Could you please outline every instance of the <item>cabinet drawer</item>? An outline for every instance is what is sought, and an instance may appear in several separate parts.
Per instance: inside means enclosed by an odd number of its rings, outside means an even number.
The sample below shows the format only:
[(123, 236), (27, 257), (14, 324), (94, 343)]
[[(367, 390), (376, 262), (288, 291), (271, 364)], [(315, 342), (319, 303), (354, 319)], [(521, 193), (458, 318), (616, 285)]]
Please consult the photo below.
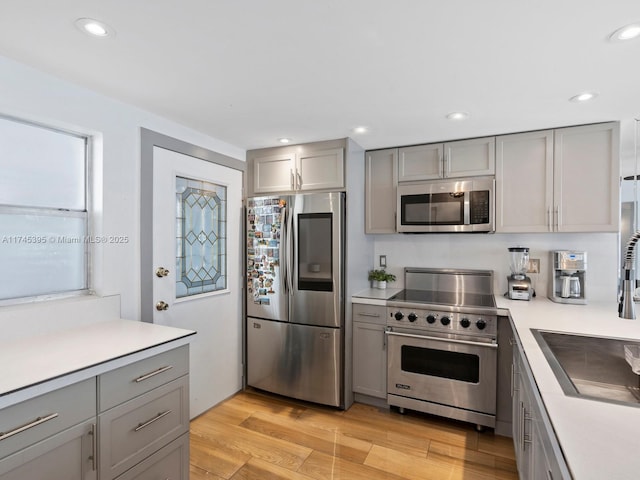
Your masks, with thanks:
[(160, 479), (175, 480), (189, 480), (189, 434), (183, 434), (183, 435), (126, 472), (117, 478), (117, 480), (156, 480)]
[(4, 409), (0, 411), (0, 455), (0, 459), (7, 456), (92, 417), (96, 416), (96, 390), (95, 377), (31, 399)]
[(99, 456), (101, 478), (115, 478), (166, 444), (189, 430), (189, 419), (188, 376), (184, 376), (99, 415), (98, 422), (100, 435)]
[(357, 304), (353, 303), (353, 321), (381, 324), (386, 324), (386, 307), (382, 306), (362, 304)]
[(99, 410), (103, 412), (123, 402), (127, 401), (188, 373), (189, 355), (188, 345), (180, 347), (108, 372), (98, 377), (99, 397)]

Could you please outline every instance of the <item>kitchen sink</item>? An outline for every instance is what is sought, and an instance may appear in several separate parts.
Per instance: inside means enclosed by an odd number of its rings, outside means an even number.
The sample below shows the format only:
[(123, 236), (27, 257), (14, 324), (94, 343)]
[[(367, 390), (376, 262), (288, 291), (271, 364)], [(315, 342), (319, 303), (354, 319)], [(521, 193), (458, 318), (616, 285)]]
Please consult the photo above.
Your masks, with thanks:
[(640, 340), (590, 336), (534, 329), (531, 330), (566, 395), (606, 402), (640, 407), (640, 376), (632, 372), (632, 368), (625, 358), (625, 346), (628, 346), (627, 352), (636, 351), (640, 345)]

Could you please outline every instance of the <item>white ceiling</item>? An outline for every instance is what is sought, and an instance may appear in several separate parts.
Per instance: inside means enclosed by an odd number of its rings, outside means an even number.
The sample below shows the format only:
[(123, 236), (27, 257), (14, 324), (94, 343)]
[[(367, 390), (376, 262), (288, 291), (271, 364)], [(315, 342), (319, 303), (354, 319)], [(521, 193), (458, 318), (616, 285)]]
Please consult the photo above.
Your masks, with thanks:
[[(279, 137), (289, 137), (296, 143), (350, 136), (367, 149), (621, 119), (640, 117), (640, 38), (621, 44), (606, 40), (615, 29), (640, 20), (639, 0), (484, 0), (4, 0), (0, 1), (0, 54), (186, 125), (224, 141), (248, 149), (277, 145)], [(116, 30), (115, 38), (91, 38), (74, 27), (75, 19), (88, 16), (105, 22)], [(596, 90), (600, 95), (591, 103), (577, 104), (567, 100), (583, 90)], [(470, 119), (453, 123), (444, 117), (456, 109), (469, 112)], [(362, 125), (371, 128), (368, 134), (353, 134), (351, 128)]]

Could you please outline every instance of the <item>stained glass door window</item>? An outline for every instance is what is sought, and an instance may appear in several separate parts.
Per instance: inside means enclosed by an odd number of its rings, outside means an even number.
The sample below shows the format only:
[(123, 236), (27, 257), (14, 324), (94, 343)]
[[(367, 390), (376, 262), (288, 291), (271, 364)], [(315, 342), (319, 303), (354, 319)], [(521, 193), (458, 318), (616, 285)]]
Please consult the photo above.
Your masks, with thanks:
[(227, 285), (226, 224), (227, 217), (226, 186), (177, 176), (176, 181), (176, 273), (176, 299), (226, 289)]

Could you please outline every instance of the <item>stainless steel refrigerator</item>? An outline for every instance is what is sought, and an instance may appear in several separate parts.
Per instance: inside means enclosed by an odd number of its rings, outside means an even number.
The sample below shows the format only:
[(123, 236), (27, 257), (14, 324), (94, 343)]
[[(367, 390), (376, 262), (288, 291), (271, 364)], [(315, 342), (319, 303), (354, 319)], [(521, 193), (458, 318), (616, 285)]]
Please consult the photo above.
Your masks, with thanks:
[(344, 386), (344, 320), (345, 194), (340, 192), (249, 198), (247, 204), (247, 385), (294, 398), (345, 408)]

